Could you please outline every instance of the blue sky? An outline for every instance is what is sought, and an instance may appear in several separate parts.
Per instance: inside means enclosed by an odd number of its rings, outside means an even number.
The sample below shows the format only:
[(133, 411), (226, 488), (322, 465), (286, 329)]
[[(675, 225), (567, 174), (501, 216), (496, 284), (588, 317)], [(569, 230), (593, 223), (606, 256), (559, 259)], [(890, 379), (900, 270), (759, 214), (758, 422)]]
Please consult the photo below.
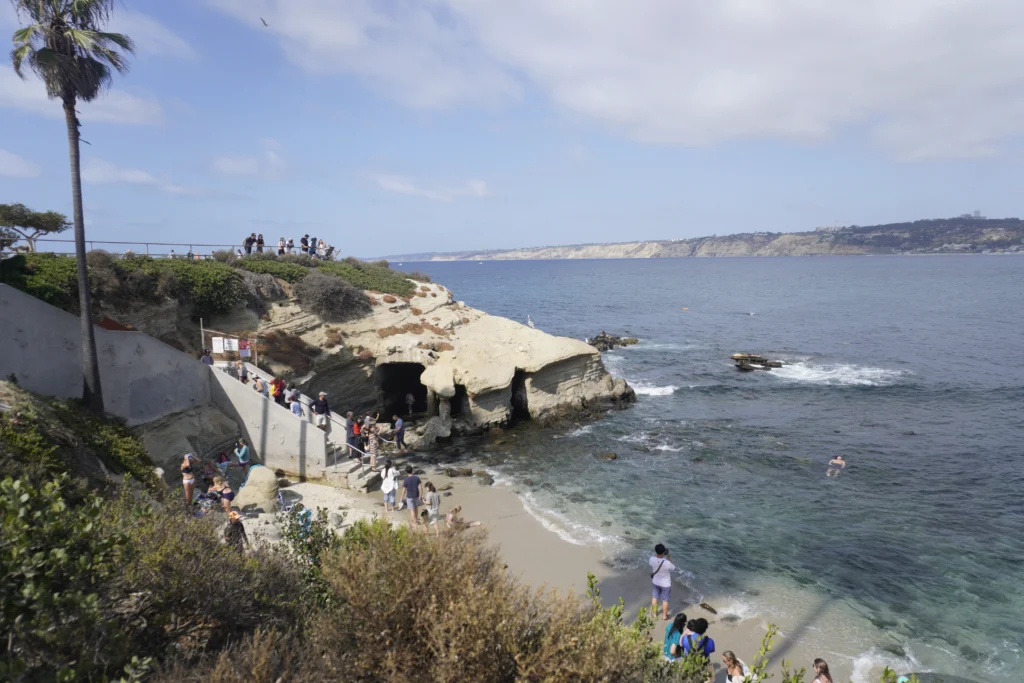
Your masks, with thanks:
[[(87, 233), (92, 239), (235, 244), (252, 230), (269, 240), (312, 232), (351, 254), (361, 255), (689, 237), (757, 230), (796, 231), (832, 224), (867, 224), (954, 215), (978, 208), (992, 217), (1020, 216), (1024, 114), (1024, 4), (1000, 0), (901, 1), (698, 0), (385, 0), (122, 0), (110, 28), (129, 34), (139, 45), (130, 70), (101, 101), (81, 106)], [(6, 61), (0, 71), (0, 201), (70, 212), (66, 135), (59, 103), (48, 101), (39, 82), (18, 82)], [(0, 0), (0, 32), (7, 37), (18, 23), (6, 0)]]

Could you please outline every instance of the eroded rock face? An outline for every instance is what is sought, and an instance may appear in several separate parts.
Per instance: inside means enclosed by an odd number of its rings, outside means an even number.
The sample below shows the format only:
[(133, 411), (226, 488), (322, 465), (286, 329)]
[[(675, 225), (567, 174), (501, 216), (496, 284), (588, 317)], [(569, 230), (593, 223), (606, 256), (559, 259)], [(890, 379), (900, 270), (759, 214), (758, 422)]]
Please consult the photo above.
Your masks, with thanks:
[[(267, 306), (267, 314), (259, 324), (259, 331), (298, 335), (307, 343), (323, 349), (310, 375), (298, 379), (307, 396), (326, 390), (334, 412), (382, 410), (385, 420), (393, 412), (407, 415), (406, 394), (414, 395), (414, 412), (432, 418), (422, 441), (448, 437), (452, 430), (467, 433), (522, 420), (552, 420), (564, 415), (591, 415), (609, 406), (624, 406), (635, 398), (625, 381), (612, 378), (603, 365), (599, 351), (583, 341), (554, 336), (507, 319), (489, 315), (454, 300), (452, 293), (441, 285), (416, 282), (416, 295), (385, 304), (380, 295), (372, 295), (373, 313), (343, 324), (327, 324), (302, 310), (294, 300), (280, 300)], [(218, 329), (231, 333), (226, 319)], [(287, 374), (289, 368), (281, 364), (280, 371)]]
[(266, 512), (270, 512), (276, 509), (277, 505), (276, 499), (279, 488), (277, 477), (271, 468), (260, 466), (253, 466), (249, 473), (247, 481), (238, 492), (233, 502), (234, 506), (244, 511), (261, 509)]

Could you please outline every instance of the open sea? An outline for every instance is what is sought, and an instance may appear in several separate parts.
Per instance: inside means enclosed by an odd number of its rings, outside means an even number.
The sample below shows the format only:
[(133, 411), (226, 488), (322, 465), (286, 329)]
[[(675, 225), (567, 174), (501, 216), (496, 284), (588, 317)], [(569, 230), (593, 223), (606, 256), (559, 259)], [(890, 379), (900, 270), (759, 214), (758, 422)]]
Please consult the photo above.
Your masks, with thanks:
[[(873, 664), (947, 673), (986, 683), (1021, 681), (1024, 663), (1024, 257), (863, 257), (510, 262), (435, 262), (414, 264), (475, 308), (525, 322), (528, 314), (543, 331), (582, 339), (602, 331), (639, 337), (640, 345), (603, 354), (608, 370), (627, 379), (638, 392), (637, 405), (588, 425), (516, 429), (516, 443), (490, 465), (495, 474), (517, 484), (530, 512), (569, 541), (603, 547), (609, 560), (622, 570), (640, 570), (654, 542), (665, 541), (684, 570), (680, 577), (696, 595), (730, 595), (732, 611), (763, 615), (782, 614), (794, 604), (842, 607), (844, 625), (807, 624), (808, 629), (836, 628), (837, 650), (851, 651), (855, 683)], [(786, 367), (769, 372), (738, 373), (727, 356), (735, 352), (758, 353), (785, 361)], [(839, 453), (850, 463), (840, 477), (826, 478), (827, 461)], [(619, 455), (613, 463), (595, 457), (610, 450)]]

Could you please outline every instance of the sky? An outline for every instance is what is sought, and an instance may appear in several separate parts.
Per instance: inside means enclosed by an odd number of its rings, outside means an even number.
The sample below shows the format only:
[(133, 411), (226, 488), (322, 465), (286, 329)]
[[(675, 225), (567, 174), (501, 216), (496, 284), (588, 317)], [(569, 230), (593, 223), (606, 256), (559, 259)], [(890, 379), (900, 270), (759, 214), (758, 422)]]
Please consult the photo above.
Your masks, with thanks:
[[(958, 215), (976, 209), (991, 217), (1020, 216), (1024, 164), (1024, 2), (1011, 0), (513, 0), (118, 0), (109, 29), (129, 35), (137, 45), (130, 72), (94, 103), (81, 104), (83, 185), (87, 234), (93, 240), (236, 244), (251, 231), (269, 241), (311, 233), (356, 256), (690, 237), (751, 231), (801, 231), (827, 225), (864, 225)], [(20, 81), (6, 60), (0, 62), (0, 202), (71, 213), (67, 140), (62, 109), (37, 80)], [(7, 0), (0, 0), (0, 35), (9, 36), (20, 22)]]

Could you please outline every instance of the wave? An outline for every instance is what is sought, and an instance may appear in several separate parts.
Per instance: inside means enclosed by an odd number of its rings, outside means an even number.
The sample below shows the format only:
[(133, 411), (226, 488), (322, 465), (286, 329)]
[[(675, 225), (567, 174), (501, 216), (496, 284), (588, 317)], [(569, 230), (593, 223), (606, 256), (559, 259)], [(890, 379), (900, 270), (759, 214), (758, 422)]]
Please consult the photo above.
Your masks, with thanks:
[(852, 672), (851, 677), (852, 683), (873, 683), (878, 680), (878, 673), (886, 666), (897, 671), (907, 671), (917, 668), (919, 663), (911, 652), (907, 651), (907, 657), (901, 658), (875, 648), (873, 648), (854, 657), (852, 663)]
[(635, 393), (639, 395), (650, 396), (667, 396), (676, 392), (679, 387), (675, 385), (659, 386), (655, 386), (645, 382), (638, 382), (632, 385)]
[(654, 447), (653, 450), (669, 452), (681, 452), (686, 449), (679, 447), (673, 446), (666, 444), (661, 444)]
[(557, 535), (563, 540), (575, 545), (606, 548), (606, 550), (621, 549), (624, 545), (622, 540), (612, 534), (606, 534), (586, 525), (571, 520), (563, 514), (541, 506), (532, 492), (520, 493), (520, 498), (525, 510), (541, 524), (547, 530)]
[(592, 433), (593, 429), (593, 425), (586, 425), (580, 427), (565, 434), (565, 437), (570, 438), (577, 437)]
[(793, 362), (772, 370), (766, 374), (783, 380), (835, 386), (887, 386), (893, 384), (909, 372), (881, 368), (860, 366), (849, 364), (816, 364), (808, 362)]

